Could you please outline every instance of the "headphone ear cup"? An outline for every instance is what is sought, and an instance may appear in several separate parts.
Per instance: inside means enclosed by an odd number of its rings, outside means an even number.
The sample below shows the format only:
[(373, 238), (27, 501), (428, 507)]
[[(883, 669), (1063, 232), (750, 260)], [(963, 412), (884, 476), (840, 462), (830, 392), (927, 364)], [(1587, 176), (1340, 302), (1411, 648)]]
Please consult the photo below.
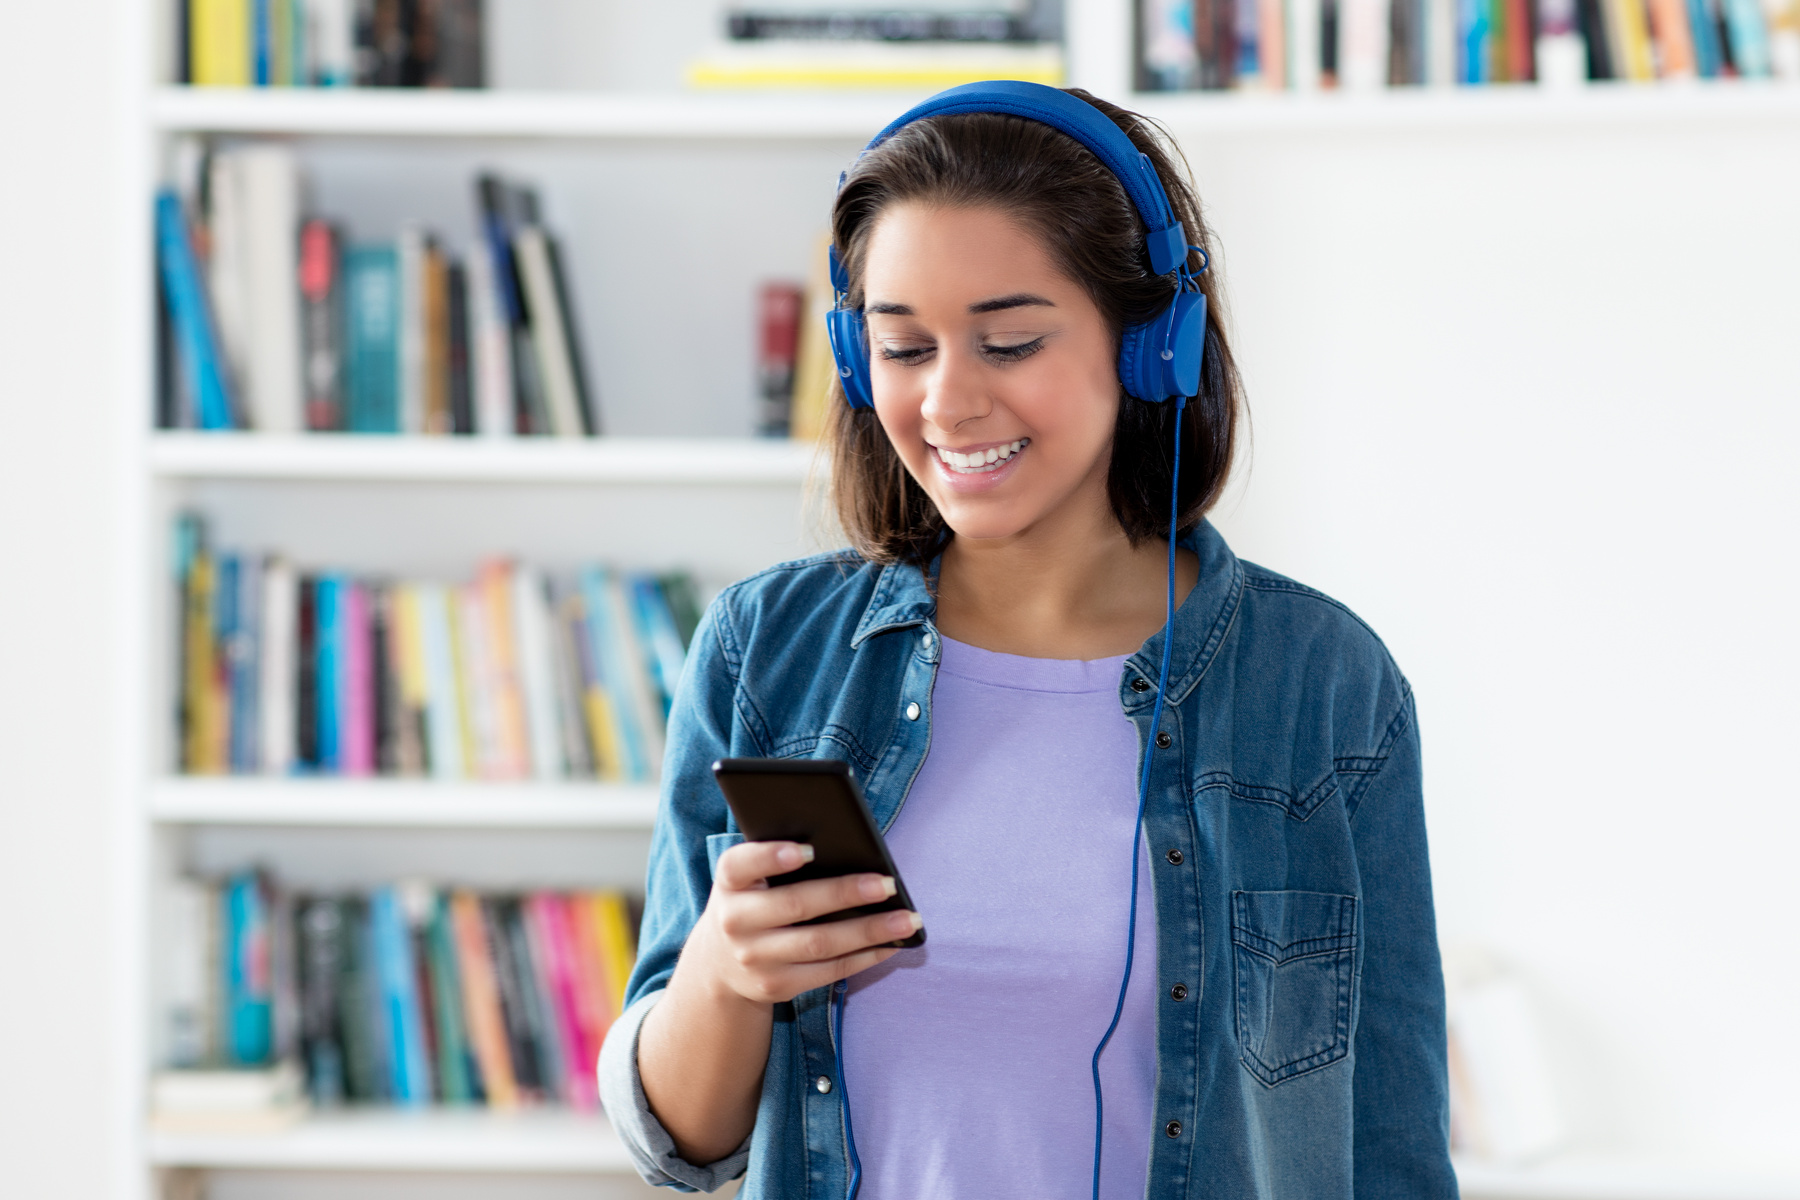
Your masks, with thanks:
[(828, 335), (837, 371), (846, 401), (853, 408), (873, 408), (867, 337), (862, 312), (854, 309), (835, 308), (827, 314)]
[(1122, 336), (1118, 368), (1120, 379), (1127, 393), (1140, 400), (1158, 402), (1175, 397), (1192, 397), (1198, 394), (1203, 355), (1207, 304), (1205, 295), (1197, 291), (1178, 292), (1167, 308), (1148, 322), (1126, 328)]

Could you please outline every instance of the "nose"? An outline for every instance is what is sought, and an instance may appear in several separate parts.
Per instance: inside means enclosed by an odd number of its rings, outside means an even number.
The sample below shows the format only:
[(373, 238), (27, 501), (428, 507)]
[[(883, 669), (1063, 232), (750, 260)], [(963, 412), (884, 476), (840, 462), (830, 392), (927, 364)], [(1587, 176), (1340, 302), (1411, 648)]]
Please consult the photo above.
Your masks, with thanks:
[(970, 351), (944, 347), (939, 350), (927, 380), (922, 415), (928, 423), (947, 432), (955, 430), (962, 423), (988, 415), (992, 409), (992, 402), (986, 386), (984, 366)]

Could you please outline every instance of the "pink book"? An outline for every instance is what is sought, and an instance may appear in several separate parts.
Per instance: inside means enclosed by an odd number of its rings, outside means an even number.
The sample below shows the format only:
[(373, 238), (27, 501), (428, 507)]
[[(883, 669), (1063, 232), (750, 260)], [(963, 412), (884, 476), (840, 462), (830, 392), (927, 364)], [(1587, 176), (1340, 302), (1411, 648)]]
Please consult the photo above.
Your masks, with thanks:
[(577, 1109), (591, 1110), (598, 1105), (596, 1070), (599, 1046), (592, 1044), (582, 1021), (576, 987), (573, 932), (563, 897), (552, 893), (537, 893), (528, 900), (528, 911), (539, 929), (548, 954), (550, 978), (546, 982), (551, 992), (565, 1048), (566, 1091), (570, 1104)]
[(345, 608), (347, 628), (344, 632), (346, 694), (340, 709), (342, 725), (340, 745), (343, 774), (351, 776), (372, 775), (375, 766), (374, 705), (374, 679), (369, 596), (364, 584), (348, 583)]

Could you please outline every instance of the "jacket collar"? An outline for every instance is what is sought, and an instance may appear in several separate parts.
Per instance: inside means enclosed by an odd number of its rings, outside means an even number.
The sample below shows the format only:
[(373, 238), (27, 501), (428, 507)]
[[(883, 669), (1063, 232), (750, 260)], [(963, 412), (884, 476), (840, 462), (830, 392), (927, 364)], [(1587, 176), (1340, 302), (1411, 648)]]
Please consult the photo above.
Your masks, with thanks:
[[(1235, 617), (1242, 594), (1244, 573), (1241, 565), (1210, 521), (1203, 521), (1178, 543), (1196, 554), (1200, 561), (1200, 579), (1176, 613), (1168, 695), (1170, 703), (1179, 703), (1196, 687)], [(929, 623), (935, 614), (935, 601), (926, 583), (927, 572), (912, 564), (891, 564), (883, 568), (850, 644), (853, 649), (875, 634)], [(1128, 668), (1155, 684), (1160, 668), (1164, 631), (1159, 629), (1127, 662)], [(1148, 693), (1125, 692), (1128, 711), (1148, 706), (1152, 699)], [(936, 560), (928, 569), (935, 575)]]

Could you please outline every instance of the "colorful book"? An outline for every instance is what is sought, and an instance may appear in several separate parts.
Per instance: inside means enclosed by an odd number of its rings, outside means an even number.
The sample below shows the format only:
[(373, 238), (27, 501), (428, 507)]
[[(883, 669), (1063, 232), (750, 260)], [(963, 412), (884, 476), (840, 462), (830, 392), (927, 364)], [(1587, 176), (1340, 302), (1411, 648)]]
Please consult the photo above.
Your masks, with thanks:
[(470, 1104), (478, 1099), (478, 1077), (472, 1073), (474, 1058), (468, 1038), (462, 986), (448, 897), (442, 894), (432, 895), (425, 930), (426, 961), (432, 990), (435, 1037), (435, 1059), (441, 1100), (449, 1104)]
[(193, 251), (183, 205), (171, 189), (159, 191), (156, 204), (157, 248), (164, 298), (168, 308), (182, 386), (191, 393), (198, 427), (209, 431), (234, 428), (236, 406), (208, 293)]
[(246, 871), (233, 876), (224, 892), (224, 961), (226, 1049), (230, 1064), (254, 1067), (270, 1062), (273, 1045), (270, 921), (264, 882), (256, 872)]
[(346, 428), (353, 433), (401, 433), (401, 285), (399, 256), (393, 244), (353, 246), (344, 254), (344, 281), (346, 300), (345, 334)]
[(353, 776), (368, 776), (375, 772), (375, 665), (371, 633), (371, 617), (367, 587), (352, 580), (343, 585), (343, 673), (341, 761), (342, 774)]
[(313, 431), (336, 431), (345, 428), (343, 372), (344, 311), (341, 265), (341, 240), (335, 228), (327, 221), (312, 218), (302, 225), (299, 246), (298, 272), (303, 340), (303, 391), (306, 428)]
[(316, 623), (315, 719), (318, 770), (337, 774), (343, 767), (343, 729), (342, 710), (346, 695), (345, 599), (346, 581), (336, 574), (324, 574), (316, 580), (313, 609)]
[(575, 946), (559, 897), (549, 893), (536, 893), (525, 901), (523, 911), (539, 983), (545, 995), (547, 1013), (553, 1018), (560, 1047), (561, 1094), (568, 1103), (579, 1109), (591, 1109), (597, 1105), (595, 1069), (599, 1047), (590, 1049), (577, 992), (574, 960)]
[(252, 83), (250, 15), (247, 0), (185, 0), (188, 6), (189, 56), (192, 83), (202, 86), (243, 87)]
[(391, 1092), (397, 1104), (422, 1107), (432, 1101), (433, 1087), (421, 1015), (417, 968), (413, 958), (413, 945), (402, 901), (395, 888), (386, 887), (375, 890), (370, 903), (376, 970), (380, 985), (380, 1026), (384, 1029), (391, 1056), (388, 1066)]
[(449, 594), (442, 585), (421, 584), (407, 588), (417, 615), (426, 690), (427, 753), (431, 776), (442, 779), (459, 779), (466, 775), (464, 725), (452, 631)]
[(467, 1025), (467, 1034), (477, 1065), (480, 1082), (489, 1107), (509, 1111), (520, 1103), (495, 969), (492, 936), (478, 899), (467, 890), (455, 892), (450, 901), (450, 913), (463, 991), (462, 1009)]
[(476, 584), (482, 598), (481, 615), (486, 619), (487, 681), (491, 693), (496, 747), (495, 774), (505, 778), (524, 778), (531, 774), (531, 732), (528, 728), (526, 702), (522, 686), (521, 649), (517, 636), (518, 621), (514, 611), (515, 594), (514, 581), (515, 569), (510, 563), (491, 561), (481, 567)]
[(1695, 40), (1691, 27), (1687, 0), (1648, 0), (1650, 28), (1655, 42), (1660, 77), (1668, 79), (1694, 78), (1698, 73)]

